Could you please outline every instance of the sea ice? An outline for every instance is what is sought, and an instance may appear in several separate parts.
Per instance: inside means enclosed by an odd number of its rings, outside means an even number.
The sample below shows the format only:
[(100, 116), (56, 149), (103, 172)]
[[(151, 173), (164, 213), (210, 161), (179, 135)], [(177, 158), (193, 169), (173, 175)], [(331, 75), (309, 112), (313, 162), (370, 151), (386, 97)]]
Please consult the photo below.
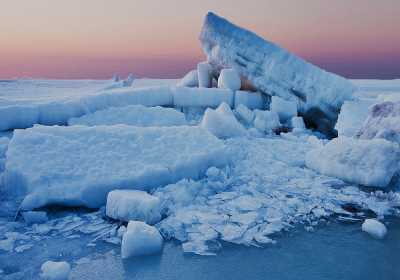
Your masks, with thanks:
[(348, 182), (367, 186), (384, 188), (388, 186), (392, 178), (399, 169), (400, 151), (398, 145), (382, 139), (364, 140), (345, 137), (340, 137), (334, 139), (323, 146), (309, 152), (306, 156), (306, 163), (307, 167), (317, 171), (325, 175), (336, 177)]
[(291, 118), (291, 128), (292, 126), (293, 130), (302, 131), (306, 129), (304, 122), (302, 117), (298, 117), (296, 116)]
[(199, 85), (198, 75), (198, 71), (197, 70), (193, 70), (189, 72), (177, 83), (178, 88), (179, 87), (198, 87)]
[(210, 88), (196, 88), (180, 87), (176, 87), (174, 91), (174, 105), (177, 107), (211, 107), (215, 108), (224, 102), (228, 104), (231, 108), (233, 105), (234, 93), (230, 90), (226, 89)]
[(275, 112), (265, 110), (255, 110), (254, 113), (255, 111), (254, 127), (261, 132), (266, 133), (271, 133), (281, 126), (281, 125), (278, 114)]
[(145, 190), (177, 181), (183, 178), (199, 178), (211, 166), (223, 166), (229, 162), (229, 156), (222, 141), (218, 139), (206, 131), (197, 127), (150, 127), (146, 128), (122, 125), (89, 127), (83, 126), (56, 127), (37, 126), (24, 130), (16, 130), (8, 148), (7, 154), (6, 169), (4, 175), (5, 189), (9, 195), (27, 194), (20, 208), (29, 210), (49, 204), (58, 204), (74, 206), (80, 205), (95, 208), (105, 204), (107, 192), (117, 188)]
[(211, 86), (212, 76), (212, 72), (211, 74), (212, 69), (209, 63), (205, 62), (202, 62), (197, 65), (197, 69), (198, 83), (200, 88), (210, 88)]
[(121, 248), (121, 257), (124, 259), (131, 257), (138, 256), (156, 254), (162, 250), (163, 240), (159, 232), (156, 228), (145, 223), (140, 221), (130, 221), (128, 224), (127, 231), (123, 236)]
[(255, 117), (255, 115), (253, 111), (249, 110), (249, 108), (244, 105), (240, 104), (235, 110), (235, 112), (238, 116), (241, 121), (243, 122), (248, 126), (252, 124)]
[(239, 72), (240, 76), (245, 78), (257, 89), (265, 94), (279, 96), (284, 99), (294, 101), (298, 106), (299, 112), (305, 116), (307, 122), (313, 122), (316, 126), (323, 123), (327, 128), (322, 127), (321, 130), (333, 131), (340, 108), (344, 101), (351, 99), (354, 88), (353, 84), (344, 78), (323, 70), (290, 53), (286, 50), (272, 43), (265, 40), (253, 33), (241, 28), (210, 12), (206, 16), (200, 36), (203, 50), (207, 56), (207, 60), (213, 66), (213, 71), (218, 72), (224, 68), (232, 68)]
[(47, 213), (43, 211), (26, 211), (21, 213), (25, 221), (28, 225), (44, 223), (48, 221)]
[(254, 92), (239, 90), (235, 92), (234, 101), (234, 108), (238, 108), (240, 105), (244, 105), (250, 109), (266, 109), (267, 99), (264, 95), (259, 92)]
[(238, 122), (235, 116), (230, 108), (226, 103), (222, 103), (216, 110), (209, 108), (206, 111), (201, 122), (200, 126), (219, 138), (228, 138), (232, 137), (245, 136), (246, 132), (245, 128)]
[(386, 226), (382, 223), (379, 221), (375, 219), (367, 219), (363, 222), (362, 226), (362, 230), (365, 232), (366, 232), (375, 238), (380, 239), (384, 238), (387, 232)]
[(109, 192), (107, 197), (106, 212), (107, 216), (117, 220), (127, 221), (134, 220), (143, 221), (149, 224), (154, 224), (161, 220), (160, 209), (160, 203), (159, 198), (151, 195), (146, 192), (137, 190), (116, 190)]
[(187, 124), (184, 114), (172, 108), (156, 107), (147, 107), (140, 105), (129, 105), (131, 106), (119, 107), (115, 107), (94, 112), (95, 113), (88, 114), (78, 118), (73, 118), (68, 121), (68, 125), (85, 125), (89, 126), (122, 124), (145, 127), (152, 126), (178, 126)]
[(235, 91), (240, 90), (241, 86), (241, 80), (239, 75), (237, 71), (233, 69), (222, 69), (219, 76), (218, 81), (218, 88), (222, 88), (229, 89), (233, 91)]
[(370, 112), (367, 119), (357, 134), (357, 137), (364, 139), (373, 139), (378, 138), (385, 139), (389, 141), (396, 142), (400, 144), (400, 102), (385, 102), (374, 105), (372, 108), (371, 106)]
[(295, 102), (285, 100), (277, 96), (272, 96), (271, 101), (270, 108), (271, 112), (276, 112), (279, 116), (281, 122), (284, 123), (289, 120), (293, 117), (297, 116), (297, 106)]
[(41, 273), (41, 278), (49, 280), (67, 280), (69, 276), (71, 269), (71, 267), (69, 263), (64, 261), (60, 262), (46, 261), (46, 262), (42, 264), (41, 268), (42, 274)]

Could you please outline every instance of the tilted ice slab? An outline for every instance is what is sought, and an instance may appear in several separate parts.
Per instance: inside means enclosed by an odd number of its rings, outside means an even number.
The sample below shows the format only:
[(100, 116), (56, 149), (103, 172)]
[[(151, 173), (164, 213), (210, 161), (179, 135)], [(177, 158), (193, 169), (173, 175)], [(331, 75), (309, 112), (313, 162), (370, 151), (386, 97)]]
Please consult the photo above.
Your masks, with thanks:
[(118, 188), (146, 190), (178, 181), (183, 178), (199, 178), (209, 166), (221, 166), (227, 163), (229, 159), (223, 143), (215, 137), (206, 131), (197, 127), (153, 127), (145, 128), (123, 125), (111, 126), (85, 127), (86, 126), (54, 127), (38, 126), (24, 130), (16, 130), (8, 148), (5, 174), (4, 175), (6, 192), (13, 194), (27, 194), (21, 207), (28, 210), (49, 204), (80, 205), (96, 208), (105, 204), (107, 192)]
[(203, 49), (210, 64), (214, 67), (214, 71), (218, 72), (223, 68), (234, 68), (257, 89), (269, 95), (277, 95), (287, 100), (292, 100), (296, 102), (301, 113), (306, 116), (306, 120), (320, 126), (321, 130), (331, 131), (335, 124), (339, 110), (344, 101), (350, 99), (354, 88), (353, 84), (346, 79), (323, 70), (290, 53), (284, 49), (263, 39), (255, 34), (239, 27), (212, 13), (207, 14), (200, 37)]
[(184, 114), (172, 108), (154, 107), (147, 107), (140, 105), (129, 105), (131, 106), (119, 107), (115, 107), (103, 110), (97, 111), (94, 113), (85, 115), (78, 118), (73, 118), (68, 121), (68, 125), (85, 125), (89, 126), (122, 124), (146, 127), (151, 126), (178, 126), (187, 124)]
[(323, 174), (339, 178), (348, 182), (367, 186), (384, 188), (388, 186), (395, 173), (399, 170), (400, 150), (398, 145), (382, 139), (364, 140), (344, 137), (340, 137), (334, 139), (325, 145), (309, 152), (306, 156), (306, 166)]
[(71, 94), (55, 99), (49, 99), (45, 98), (26, 102), (19, 101), (15, 103), (6, 103), (0, 102), (0, 131), (13, 129), (30, 127), (35, 124), (52, 125), (65, 125), (70, 118), (79, 117), (85, 114), (112, 107), (117, 107), (129, 105), (160, 106), (173, 106), (173, 94), (169, 86), (156, 86), (154, 87), (148, 87), (138, 88), (130, 87), (109, 89), (97, 91), (87, 94), (75, 95)]
[(400, 145), (400, 102), (389, 102), (389, 101), (374, 105), (370, 110), (368, 117), (363, 125), (358, 132), (357, 136), (362, 139), (369, 139), (380, 138), (399, 143)]
[(396, 213), (395, 207), (400, 206), (400, 193), (364, 192), (356, 187), (347, 185), (341, 180), (319, 174), (304, 167), (305, 154), (314, 147), (306, 139), (293, 136), (290, 140), (279, 137), (263, 138), (232, 138), (227, 141), (228, 148), (236, 152), (232, 167), (222, 169), (210, 168), (205, 178), (199, 181), (185, 180), (158, 189), (154, 194), (160, 198), (166, 218), (157, 225), (164, 237), (177, 239), (181, 242), (184, 251), (199, 254), (213, 254), (220, 246), (221, 240), (237, 244), (258, 246), (275, 242), (274, 234), (284, 230), (289, 230), (297, 224), (304, 224), (307, 228), (311, 228), (332, 215), (357, 218), (358, 213), (351, 213), (346, 210), (346, 205), (351, 205), (360, 211), (371, 210), (379, 216), (389, 215)]

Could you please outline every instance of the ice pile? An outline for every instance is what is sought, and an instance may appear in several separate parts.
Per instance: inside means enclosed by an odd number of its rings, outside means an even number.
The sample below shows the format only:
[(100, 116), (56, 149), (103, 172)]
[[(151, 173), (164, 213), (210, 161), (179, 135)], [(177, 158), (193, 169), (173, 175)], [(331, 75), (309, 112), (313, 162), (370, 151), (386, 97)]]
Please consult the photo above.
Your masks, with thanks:
[(154, 224), (161, 220), (160, 209), (160, 203), (159, 198), (151, 195), (143, 191), (133, 190), (116, 190), (109, 192), (107, 197), (106, 212), (107, 216), (117, 220), (127, 221), (134, 220), (142, 221), (148, 224)]
[(138, 221), (130, 221), (128, 224), (127, 231), (123, 236), (121, 248), (121, 256), (123, 259), (136, 256), (149, 255), (157, 253), (162, 250), (163, 240), (158, 230), (154, 227), (146, 224), (146, 223)]
[(398, 143), (400, 144), (400, 102), (385, 102), (374, 105), (371, 109), (367, 119), (357, 134), (358, 137), (362, 139), (372, 139), (379, 138)]
[(42, 272), (41, 277), (42, 279), (51, 280), (67, 280), (69, 276), (71, 269), (71, 268), (70, 264), (64, 261), (60, 262), (46, 261), (46, 262), (42, 264), (41, 269)]
[(294, 55), (276, 45), (265, 40), (253, 33), (239, 27), (212, 13), (207, 13), (200, 37), (203, 49), (207, 56), (207, 60), (213, 68), (213, 72), (218, 73), (224, 68), (231, 68), (236, 70), (240, 75), (244, 79), (255, 88), (267, 95), (276, 95), (284, 99), (295, 102), (300, 113), (304, 115), (307, 122), (311, 123), (324, 132), (332, 133), (341, 106), (345, 100), (350, 100), (355, 86), (346, 79), (331, 73), (326, 72)]
[(6, 190), (10, 193), (18, 194), (25, 193), (26, 196), (21, 207), (28, 210), (50, 204), (79, 205), (96, 208), (105, 204), (107, 193), (113, 189), (126, 188), (144, 190), (174, 182), (184, 178), (199, 178), (211, 166), (223, 166), (229, 162), (229, 157), (222, 142), (206, 131), (197, 127), (150, 127), (146, 128), (122, 125), (88, 127), (84, 126), (54, 127), (37, 126), (26, 130), (16, 130), (8, 148), (6, 167), (4, 177)]
[(172, 108), (154, 107), (146, 107), (142, 105), (129, 105), (131, 106), (120, 107), (116, 107), (98, 111), (94, 113), (85, 115), (79, 118), (73, 118), (68, 121), (68, 125), (85, 125), (89, 126), (122, 124), (145, 127), (152, 126), (178, 126), (187, 124), (184, 114)]
[(325, 145), (311, 151), (306, 156), (306, 163), (307, 167), (315, 170), (323, 174), (339, 178), (351, 183), (374, 187), (384, 188), (388, 186), (395, 174), (399, 170), (400, 152), (398, 144), (387, 141), (383, 139), (378, 139), (366, 140), (344, 137), (340, 137), (334, 139)]
[(238, 122), (235, 116), (230, 108), (226, 103), (223, 103), (215, 110), (209, 108), (206, 110), (202, 120), (200, 126), (219, 138), (224, 138), (237, 137), (246, 135), (246, 131), (244, 127)]
[[(0, 137), (0, 174), (2, 173), (5, 167), (5, 160), (7, 148), (8, 148), (9, 140), (7, 137)], [(1, 181), (0, 183), (1, 185)]]
[(367, 219), (363, 222), (362, 226), (362, 230), (365, 232), (366, 232), (375, 238), (380, 239), (384, 238), (387, 232), (386, 226), (382, 223), (375, 219)]

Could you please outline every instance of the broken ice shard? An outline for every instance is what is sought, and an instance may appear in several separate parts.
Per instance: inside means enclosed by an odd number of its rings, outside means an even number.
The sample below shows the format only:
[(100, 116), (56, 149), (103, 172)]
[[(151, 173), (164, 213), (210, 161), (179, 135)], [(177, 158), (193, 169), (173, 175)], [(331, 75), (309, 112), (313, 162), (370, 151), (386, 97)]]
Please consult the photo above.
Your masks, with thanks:
[(298, 110), (308, 124), (328, 134), (334, 133), (334, 126), (343, 101), (351, 99), (354, 88), (351, 82), (344, 78), (321, 69), (290, 53), (286, 50), (266, 40), (247, 30), (241, 28), (210, 12), (206, 16), (200, 37), (202, 47), (213, 69), (213, 73), (216, 77), (223, 68), (233, 68), (239, 72), (243, 81), (253, 87), (267, 95), (278, 96), (287, 100), (291, 100), (297, 103)]

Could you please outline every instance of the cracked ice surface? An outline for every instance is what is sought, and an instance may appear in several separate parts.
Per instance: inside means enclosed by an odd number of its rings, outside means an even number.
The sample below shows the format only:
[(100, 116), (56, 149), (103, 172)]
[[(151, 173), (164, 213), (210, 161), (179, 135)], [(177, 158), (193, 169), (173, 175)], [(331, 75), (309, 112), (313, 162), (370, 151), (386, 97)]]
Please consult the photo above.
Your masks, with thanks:
[(361, 219), (366, 213), (382, 217), (386, 215), (399, 215), (400, 196), (398, 192), (375, 192), (369, 193), (336, 179), (318, 174), (304, 167), (305, 153), (313, 147), (303, 136), (284, 139), (280, 137), (251, 139), (238, 138), (225, 141), (229, 148), (235, 151), (237, 157), (233, 165), (222, 170), (210, 168), (207, 173), (207, 177), (199, 181), (184, 180), (156, 190), (155, 194), (161, 199), (164, 213), (168, 217), (157, 224), (164, 237), (181, 240), (184, 251), (204, 255), (213, 254), (220, 246), (220, 240), (238, 244), (258, 246), (275, 242), (274, 234), (291, 228), (296, 224), (303, 224), (309, 229), (333, 215), (343, 219)]

